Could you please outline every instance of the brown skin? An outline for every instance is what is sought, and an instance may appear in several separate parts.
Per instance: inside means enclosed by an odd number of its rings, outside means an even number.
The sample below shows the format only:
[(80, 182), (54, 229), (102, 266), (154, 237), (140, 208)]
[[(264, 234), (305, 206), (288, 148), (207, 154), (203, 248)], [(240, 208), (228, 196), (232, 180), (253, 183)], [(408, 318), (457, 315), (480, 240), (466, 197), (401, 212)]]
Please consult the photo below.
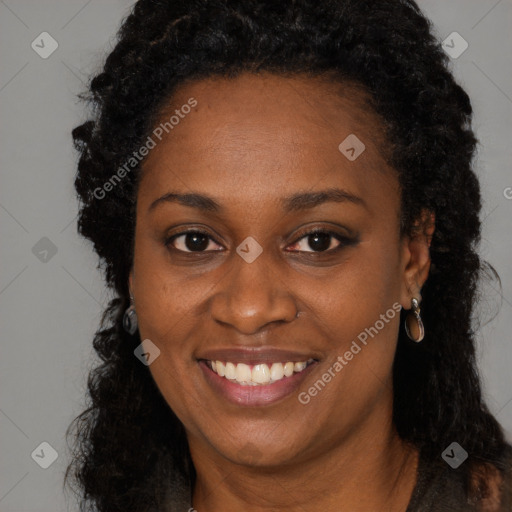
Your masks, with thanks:
[[(174, 94), (166, 119), (192, 96), (199, 104), (153, 149), (145, 162), (138, 193), (134, 261), (130, 282), (138, 315), (141, 339), (150, 338), (162, 352), (149, 369), (164, 397), (186, 428), (191, 453), (198, 477), (193, 494), (193, 507), (201, 512), (246, 510), (255, 512), (281, 510), (339, 512), (341, 503), (352, 512), (374, 510), (405, 511), (416, 479), (417, 451), (399, 440), (392, 423), (392, 367), (399, 327), (398, 314), (306, 405), (299, 403), (296, 392), (275, 404), (251, 408), (232, 405), (209, 388), (195, 358), (209, 348), (270, 346), (310, 354), (320, 361), (297, 391), (307, 391), (349, 348), (353, 340), (397, 302), (407, 309), (427, 278), (430, 264), (428, 242), (433, 230), (432, 221), (413, 238), (399, 236), (400, 191), (395, 171), (386, 165), (383, 155), (386, 145), (380, 120), (365, 106), (364, 95), (352, 86), (331, 83), (317, 78), (243, 74), (235, 79), (212, 78), (187, 84)], [(339, 187), (362, 199), (365, 205), (348, 202), (326, 202), (313, 208), (284, 214), (280, 199), (299, 192), (324, 190)], [(302, 232), (312, 226), (355, 236), (356, 241), (335, 252), (316, 251)], [(149, 212), (151, 202), (169, 192), (200, 193), (215, 199), (226, 211), (219, 213), (206, 212), (174, 202), (163, 202)], [(212, 237), (203, 255), (187, 253), (184, 235), (166, 248), (165, 238), (193, 227), (205, 228)], [(352, 132), (367, 145), (363, 154), (351, 163), (337, 147)], [(250, 235), (263, 247), (263, 253), (250, 265), (235, 252), (238, 245)], [(341, 244), (332, 237), (330, 249)]]

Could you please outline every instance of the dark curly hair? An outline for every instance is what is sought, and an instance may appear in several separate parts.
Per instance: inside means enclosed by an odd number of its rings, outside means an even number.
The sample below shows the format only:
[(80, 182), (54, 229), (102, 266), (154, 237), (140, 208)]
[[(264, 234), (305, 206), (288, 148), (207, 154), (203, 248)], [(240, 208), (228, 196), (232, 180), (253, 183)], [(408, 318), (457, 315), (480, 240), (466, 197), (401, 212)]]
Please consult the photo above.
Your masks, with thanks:
[[(427, 459), (433, 462), (454, 439), (471, 455), (464, 467), (468, 494), (474, 486), (474, 468), (491, 467), (504, 472), (508, 447), (501, 428), (484, 403), (475, 358), (474, 312), (480, 275), (485, 266), (476, 251), (480, 235), (480, 190), (471, 162), (478, 142), (471, 128), (472, 107), (465, 91), (456, 83), (448, 67), (448, 61), (427, 20), (413, 0), (139, 0), (118, 31), (118, 42), (82, 97), (94, 106), (92, 118), (74, 129), (72, 135), (80, 155), (75, 185), (80, 202), (78, 232), (93, 242), (108, 285), (115, 292), (92, 343), (102, 362), (92, 370), (88, 378), (89, 404), (67, 429), (74, 434), (73, 457), (65, 476), (80, 488), (81, 510), (118, 511), (147, 511), (157, 508), (170, 481), (177, 477), (196, 478), (183, 427), (160, 393), (149, 371), (132, 354), (141, 337), (128, 335), (122, 328), (122, 314), (129, 304), (128, 277), (132, 262), (139, 163), (102, 201), (94, 194), (139, 148), (178, 86), (190, 81), (212, 76), (234, 77), (241, 73), (266, 71), (282, 75), (332, 76), (332, 80), (351, 82), (369, 93), (372, 108), (382, 119), (391, 150), (390, 163), (396, 169), (401, 187), (401, 234), (410, 234), (424, 209), (435, 214), (436, 227), (431, 244), (432, 269), (422, 292), (422, 314), (427, 327), (425, 339), (420, 345), (409, 343), (400, 331), (394, 366), (394, 421), (400, 437), (416, 445)], [(478, 485), (485, 496), (485, 478)]]

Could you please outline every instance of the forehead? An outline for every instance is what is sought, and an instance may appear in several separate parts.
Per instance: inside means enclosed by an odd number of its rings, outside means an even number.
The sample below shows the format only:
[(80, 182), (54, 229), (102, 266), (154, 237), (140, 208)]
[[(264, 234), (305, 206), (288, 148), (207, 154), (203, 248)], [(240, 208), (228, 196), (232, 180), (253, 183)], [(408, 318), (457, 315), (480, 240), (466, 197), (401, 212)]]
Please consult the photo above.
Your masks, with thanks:
[[(184, 191), (204, 189), (219, 197), (235, 198), (242, 193), (246, 201), (252, 193), (254, 200), (275, 197), (304, 188), (313, 189), (316, 182), (323, 181), (324, 185), (349, 185), (354, 193), (360, 193), (369, 183), (385, 178), (389, 183), (390, 173), (384, 153), (387, 146), (381, 121), (369, 105), (369, 98), (362, 88), (351, 82), (335, 82), (324, 77), (288, 76), (246, 73), (233, 78), (212, 77), (187, 83), (178, 89), (160, 112), (157, 126), (180, 113), (180, 121), (162, 136), (143, 164), (143, 173), (140, 185), (143, 193), (156, 194), (178, 188)], [(364, 150), (356, 160), (350, 160), (344, 152), (359, 141), (364, 145)], [(190, 110), (178, 111), (192, 99), (198, 103)]]

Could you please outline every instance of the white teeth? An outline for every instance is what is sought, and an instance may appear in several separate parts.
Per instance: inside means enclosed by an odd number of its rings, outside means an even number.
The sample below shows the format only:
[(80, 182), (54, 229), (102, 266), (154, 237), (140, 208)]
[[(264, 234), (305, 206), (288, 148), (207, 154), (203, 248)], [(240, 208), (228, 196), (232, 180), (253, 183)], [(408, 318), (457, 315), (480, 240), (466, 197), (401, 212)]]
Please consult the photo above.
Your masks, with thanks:
[(287, 377), (291, 376), (294, 372), (294, 363), (292, 362), (286, 362), (283, 367), (284, 375)]
[(236, 379), (236, 368), (234, 364), (230, 362), (227, 362), (225, 366), (225, 377), (232, 380)]
[(294, 363), (294, 370), (295, 372), (299, 372), (306, 368), (307, 364), (306, 362), (298, 362)]
[(225, 365), (221, 362), (220, 361), (216, 361), (216, 371), (219, 376), (224, 377), (225, 375)]
[(270, 377), (272, 381), (276, 381), (282, 379), (284, 375), (283, 367), (282, 363), (273, 363), (270, 370)]
[(298, 373), (304, 370), (308, 365), (314, 361), (312, 358), (307, 361), (282, 363), (280, 362), (273, 363), (270, 367), (266, 364), (257, 364), (252, 367), (244, 363), (235, 364), (231, 362), (224, 363), (220, 361), (210, 361), (211, 369), (220, 376), (226, 378), (231, 381), (236, 382), (242, 385), (261, 385), (270, 384), (287, 377), (292, 376), (294, 372)]
[(266, 364), (260, 364), (254, 366), (252, 370), (252, 381), (261, 384), (265, 384), (270, 382), (270, 370)]
[(245, 364), (241, 363), (239, 363), (236, 367), (236, 378), (237, 382), (241, 383), (244, 382), (249, 382), (251, 379), (251, 370), (249, 366)]

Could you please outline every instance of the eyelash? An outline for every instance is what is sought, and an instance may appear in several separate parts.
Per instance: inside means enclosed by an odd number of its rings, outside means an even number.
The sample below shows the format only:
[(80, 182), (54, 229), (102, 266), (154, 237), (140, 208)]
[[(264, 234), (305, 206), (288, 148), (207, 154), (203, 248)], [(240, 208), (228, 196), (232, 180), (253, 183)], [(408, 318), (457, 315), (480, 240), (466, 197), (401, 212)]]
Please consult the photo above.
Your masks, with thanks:
[[(357, 238), (350, 238), (331, 230), (314, 227), (316, 228), (311, 228), (301, 234), (291, 245), (295, 245), (303, 239), (313, 234), (326, 234), (340, 242), (338, 246), (332, 249), (328, 249), (324, 251), (289, 251), (294, 252), (310, 254), (332, 254), (343, 248), (357, 243)], [(210, 240), (221, 246), (207, 231), (198, 228), (183, 231), (175, 234), (169, 237), (165, 240), (165, 245), (171, 250), (184, 254), (205, 254), (211, 252), (216, 252), (219, 250), (211, 251), (185, 251), (172, 247), (172, 243), (181, 236), (189, 234), (200, 234), (205, 236)]]

